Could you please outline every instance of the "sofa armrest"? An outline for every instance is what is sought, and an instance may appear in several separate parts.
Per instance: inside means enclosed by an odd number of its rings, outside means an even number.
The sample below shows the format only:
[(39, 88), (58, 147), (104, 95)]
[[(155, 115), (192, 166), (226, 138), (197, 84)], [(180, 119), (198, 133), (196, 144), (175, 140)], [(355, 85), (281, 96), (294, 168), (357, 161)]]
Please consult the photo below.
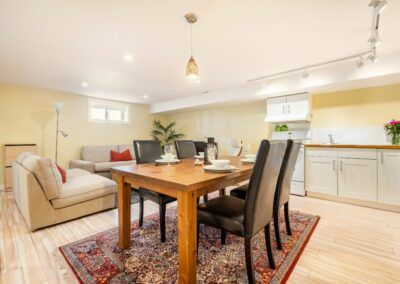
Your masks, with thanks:
[(89, 173), (94, 173), (95, 171), (95, 163), (89, 161), (79, 160), (71, 160), (69, 164), (69, 168), (71, 169), (75, 168), (79, 168), (91, 172)]

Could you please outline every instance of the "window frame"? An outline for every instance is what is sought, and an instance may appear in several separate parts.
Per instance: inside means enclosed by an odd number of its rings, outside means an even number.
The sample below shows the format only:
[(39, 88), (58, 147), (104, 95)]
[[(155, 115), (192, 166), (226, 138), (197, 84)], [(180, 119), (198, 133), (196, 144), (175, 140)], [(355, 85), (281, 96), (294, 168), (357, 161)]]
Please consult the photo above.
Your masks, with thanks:
[[(131, 121), (130, 104), (126, 103), (121, 103), (107, 100), (97, 99), (90, 99), (89, 97), (88, 102), (88, 121), (91, 122), (97, 123), (116, 124), (130, 124)], [(108, 117), (108, 113), (110, 109), (121, 109), (124, 120), (119, 121), (115, 120), (109, 120)], [(105, 120), (99, 119), (93, 119), (91, 116), (91, 109), (96, 107), (101, 109), (102, 108), (106, 109), (105, 110)], [(125, 114), (126, 114), (126, 121), (125, 118)]]

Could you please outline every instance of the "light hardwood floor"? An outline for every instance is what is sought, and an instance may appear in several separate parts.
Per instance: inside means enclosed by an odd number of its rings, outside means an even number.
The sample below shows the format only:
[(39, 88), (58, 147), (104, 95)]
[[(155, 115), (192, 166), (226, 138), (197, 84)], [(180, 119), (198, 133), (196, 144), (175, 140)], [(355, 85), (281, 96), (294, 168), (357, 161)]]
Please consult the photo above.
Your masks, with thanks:
[[(291, 201), (291, 210), (299, 210), (303, 212), (320, 215), (321, 220), (290, 278), (288, 283), (400, 283), (400, 214), (333, 202), (303, 197), (292, 196)], [(40, 230), (32, 233), (27, 231), (24, 222), (14, 204), (11, 193), (0, 191), (0, 251), (1, 283), (77, 283), (75, 277), (59, 253), (57, 247), (86, 237), (113, 227), (117, 225), (117, 210), (111, 210)], [(157, 208), (153, 203), (145, 201), (145, 215), (157, 212)], [(138, 206), (133, 204), (132, 213), (132, 219), (138, 219)]]

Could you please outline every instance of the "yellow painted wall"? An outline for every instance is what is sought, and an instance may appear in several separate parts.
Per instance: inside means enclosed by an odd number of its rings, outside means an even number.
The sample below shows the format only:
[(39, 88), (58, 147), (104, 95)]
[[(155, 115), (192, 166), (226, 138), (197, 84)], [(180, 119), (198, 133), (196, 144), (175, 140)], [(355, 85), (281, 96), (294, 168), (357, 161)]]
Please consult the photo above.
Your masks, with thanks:
[[(346, 127), (369, 126), (381, 126), (383, 123), (392, 118), (400, 118), (400, 84), (377, 87), (322, 94), (312, 95), (313, 111), (312, 127)], [(229, 148), (231, 138), (243, 139), (244, 143), (250, 143), (252, 152), (256, 151), (261, 139), (270, 137), (272, 129), (271, 125), (263, 122), (265, 115), (265, 100), (241, 105), (216, 107), (205, 110), (195, 110), (168, 114), (167, 120), (176, 120), (188, 139), (195, 138), (202, 138), (205, 136), (215, 136), (225, 153)]]
[(88, 122), (87, 104), (88, 97), (73, 94), (19, 86), (0, 84), (0, 184), (3, 184), (3, 144), (8, 143), (36, 143), (38, 147), (38, 154), (49, 157), (54, 158), (55, 148), (55, 138), (56, 116), (53, 107), (54, 102), (60, 101), (65, 102), (65, 106), (60, 115), (60, 128), (70, 134), (66, 139), (59, 135), (59, 164), (67, 169), (69, 160), (79, 158), (81, 145), (131, 144), (133, 139), (150, 138), (149, 133), (152, 127), (151, 123), (154, 116), (150, 115), (148, 105), (131, 104), (131, 123), (126, 125)]
[(400, 119), (400, 84), (390, 85), (370, 88), (360, 89), (317, 95), (313, 95), (313, 112), (312, 127), (346, 127), (369, 126), (381, 126), (387, 121), (393, 118)]
[(250, 144), (252, 153), (258, 150), (259, 141), (269, 137), (271, 130), (268, 124), (264, 123), (265, 113), (265, 100), (256, 102), (230, 106), (224, 106), (214, 107), (207, 109), (196, 110), (173, 113), (167, 115), (167, 119), (171, 121), (174, 120), (178, 121), (177, 129), (184, 133), (187, 139), (195, 139), (204, 140), (204, 137), (212, 136), (216, 138), (221, 152), (226, 154), (230, 147), (230, 142), (232, 138), (237, 139), (242, 139), (244, 144)]

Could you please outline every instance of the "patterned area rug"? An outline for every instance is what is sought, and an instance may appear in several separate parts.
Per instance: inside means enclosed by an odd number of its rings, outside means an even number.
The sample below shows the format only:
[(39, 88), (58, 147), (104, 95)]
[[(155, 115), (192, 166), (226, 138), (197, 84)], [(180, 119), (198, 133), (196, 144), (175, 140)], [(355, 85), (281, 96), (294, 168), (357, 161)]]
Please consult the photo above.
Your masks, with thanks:
[[(176, 208), (168, 209), (166, 218), (167, 230), (167, 242), (163, 244), (159, 240), (159, 219), (157, 214), (146, 217), (142, 228), (138, 228), (138, 222), (133, 222), (131, 231), (132, 245), (130, 249), (123, 251), (119, 249), (117, 243), (118, 234), (117, 227), (59, 248), (66, 260), (81, 283), (177, 283), (178, 264), (177, 247), (177, 229)], [(283, 242), (283, 250), (277, 251), (273, 230), (271, 234), (277, 269), (271, 270), (268, 265), (263, 230), (254, 238), (252, 247), (256, 280), (260, 283), (281, 283), (287, 280), (301, 254), (318, 223), (319, 217), (298, 212), (291, 211), (292, 237), (286, 235), (284, 220), (282, 215), (280, 229)], [(198, 283), (247, 283), (244, 249), (244, 242), (242, 238), (229, 234), (225, 246), (220, 245), (220, 234), (218, 230), (210, 227), (201, 225), (198, 263), (197, 267), (198, 277)]]

